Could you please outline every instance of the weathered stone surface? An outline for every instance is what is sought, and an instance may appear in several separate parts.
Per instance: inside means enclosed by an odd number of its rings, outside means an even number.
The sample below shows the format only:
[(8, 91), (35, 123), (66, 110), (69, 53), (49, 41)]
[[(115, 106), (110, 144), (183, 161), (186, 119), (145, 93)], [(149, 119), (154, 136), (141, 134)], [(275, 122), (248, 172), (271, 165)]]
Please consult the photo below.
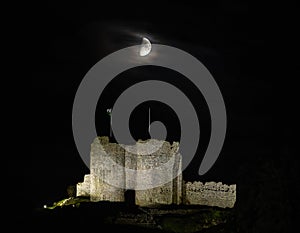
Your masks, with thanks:
[[(139, 141), (134, 145), (121, 145), (114, 143), (110, 143), (108, 137), (97, 137), (91, 145), (90, 174), (85, 176), (84, 183), (77, 183), (77, 196), (90, 196), (90, 201), (104, 201), (121, 202), (125, 201), (125, 187), (131, 187), (135, 190), (135, 204), (142, 206), (149, 206), (159, 204), (179, 204), (216, 206), (225, 208), (227, 207), (232, 208), (236, 200), (236, 185), (223, 185), (222, 183), (208, 182), (204, 184), (200, 182), (183, 182), (181, 173), (182, 165), (182, 158), (179, 152), (179, 144), (175, 141), (172, 145), (168, 142), (152, 139), (145, 141)], [(163, 184), (151, 189), (143, 190), (135, 189), (144, 183), (151, 184), (159, 182)], [(157, 169), (159, 176), (155, 173), (135, 173), (134, 171), (148, 170), (149, 169)], [(161, 168), (166, 162), (171, 162), (172, 166)], [(157, 145), (162, 145), (157, 151), (153, 150)], [(163, 182), (162, 178), (169, 178), (167, 183)], [(131, 172), (124, 168), (132, 169)], [(147, 146), (144, 145), (147, 141)], [(104, 181), (109, 181), (109, 184)]]
[[(129, 145), (124, 147), (129, 150), (125, 150), (125, 167), (132, 170), (136, 171), (137, 167), (137, 148), (134, 144), (134, 146), (130, 145), (129, 147)], [(136, 187), (137, 183), (137, 179), (136, 175), (132, 175), (127, 172), (125, 172), (125, 177), (126, 187)], [(130, 153), (133, 152), (135, 153)], [(129, 152), (130, 151), (132, 152)]]
[[(171, 181), (164, 184), (158, 187), (146, 190), (136, 190), (136, 204), (141, 206), (145, 206), (159, 204), (180, 204), (180, 195), (178, 195), (178, 191), (180, 191), (181, 183), (178, 188), (178, 182), (181, 178), (172, 179), (174, 173), (181, 171), (181, 157), (178, 153), (178, 143), (173, 143), (175, 144), (171, 146), (169, 142), (163, 142), (163, 143), (160, 149), (153, 153), (145, 156), (145, 148), (141, 146), (137, 143), (138, 150), (137, 169), (140, 170), (144, 170), (152, 168), (156, 168), (160, 169), (162, 165), (166, 163), (173, 157), (175, 160), (173, 166), (168, 169), (160, 170), (165, 178), (166, 177)], [(137, 182), (156, 182), (160, 177), (155, 176), (155, 173), (154, 176), (145, 177), (141, 177), (137, 176)], [(158, 140), (151, 140), (150, 143), (154, 146), (162, 143)], [(181, 174), (178, 176), (181, 177)]]
[(182, 191), (183, 191), (182, 188), (183, 181), (182, 176), (182, 171), (181, 173), (182, 167), (182, 158), (179, 154), (176, 158), (176, 162), (175, 162), (173, 170), (173, 174), (178, 174), (179, 170), (177, 169), (180, 169), (180, 175), (176, 176), (174, 180), (173, 181), (173, 203), (176, 204), (181, 204), (183, 200)]
[[(107, 137), (97, 137), (92, 144), (91, 147), (90, 172), (91, 171), (90, 195), (91, 201), (113, 201), (115, 202), (124, 201), (124, 194), (125, 190), (119, 187), (124, 186), (125, 178), (124, 164), (125, 152), (123, 148), (119, 145), (115, 143), (109, 143)], [(104, 181), (106, 179), (115, 181), (116, 186), (112, 186)], [(116, 163), (111, 164), (111, 160)], [(120, 165), (121, 166), (117, 166), (116, 164)]]
[(76, 187), (76, 196), (78, 196), (89, 197), (90, 195), (90, 175), (85, 175), (84, 177), (84, 181), (82, 183), (78, 183)]
[[(170, 177), (170, 181), (173, 173), (177, 174), (181, 169), (181, 157), (178, 153), (178, 143), (174, 143), (171, 145), (167, 142), (162, 142), (158, 140), (147, 140), (149, 147), (143, 146), (146, 141), (140, 141), (135, 145), (122, 145), (124, 146), (109, 142), (107, 137), (97, 137), (91, 145), (91, 154), (90, 167), (91, 171), (90, 180), (90, 195), (91, 201), (100, 201), (104, 200), (109, 201), (124, 201), (124, 196), (125, 190), (118, 187), (123, 187), (130, 186), (134, 188), (140, 183), (148, 182), (149, 183), (157, 181), (160, 177), (146, 176), (140, 177), (137, 175), (133, 176), (126, 173), (124, 167), (135, 170), (144, 170), (156, 167), (157, 168), (164, 163), (166, 163), (172, 156), (176, 159), (174, 165), (168, 170), (163, 170), (164, 177)], [(173, 180), (159, 187), (146, 190), (137, 190), (135, 199), (137, 205), (145, 206), (157, 204), (164, 204), (181, 203), (181, 174)], [(146, 150), (151, 151), (151, 146), (154, 147), (162, 143), (162, 147), (156, 152), (148, 155)], [(115, 185), (108, 184), (103, 180), (106, 179), (112, 181)], [(118, 167), (113, 163), (110, 162), (113, 161), (119, 165)], [(129, 148), (128, 151), (123, 148)]]
[(227, 208), (225, 207), (233, 208), (236, 201), (236, 185), (227, 185), (220, 182), (216, 183), (217, 182), (207, 182), (203, 184), (202, 182), (188, 182), (184, 184), (185, 193), (184, 204), (197, 205), (217, 206), (218, 207)]

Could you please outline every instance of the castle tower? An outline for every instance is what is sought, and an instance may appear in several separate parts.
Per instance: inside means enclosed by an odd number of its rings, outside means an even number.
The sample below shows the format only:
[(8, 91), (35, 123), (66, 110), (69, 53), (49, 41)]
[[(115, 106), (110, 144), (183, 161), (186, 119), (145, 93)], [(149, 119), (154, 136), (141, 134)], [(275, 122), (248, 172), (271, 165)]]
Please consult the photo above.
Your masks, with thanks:
[[(97, 137), (91, 145), (90, 162), (90, 175), (86, 175), (84, 182), (77, 185), (77, 196), (89, 194), (91, 201), (105, 201), (120, 202), (125, 201), (125, 189), (126, 185), (133, 188), (138, 187), (145, 182), (156, 182), (160, 177), (149, 175), (145, 177), (134, 176), (127, 174), (124, 167), (135, 170), (143, 170), (158, 167), (167, 162), (173, 157), (174, 163), (169, 170), (165, 170), (163, 174), (164, 178), (169, 177), (169, 182), (158, 187), (145, 190), (136, 190), (135, 195), (135, 202), (137, 205), (144, 206), (159, 204), (180, 204), (182, 191), (182, 176), (181, 174), (174, 179), (171, 178), (181, 170), (181, 157), (178, 151), (178, 142), (171, 145), (167, 142), (163, 142), (160, 149), (151, 154), (145, 153), (143, 145), (145, 141), (140, 141), (135, 145), (121, 147), (118, 143), (109, 143), (108, 137)], [(152, 146), (160, 145), (162, 141), (151, 139), (146, 141)], [(130, 153), (122, 147), (130, 148)], [(111, 181), (108, 183), (103, 180)]]
[[(174, 142), (172, 145), (168, 142), (164, 142), (160, 148), (160, 149), (150, 154), (145, 154), (144, 147), (139, 145), (139, 141), (137, 144), (138, 151), (137, 166), (137, 170), (143, 170), (155, 167), (158, 168), (169, 161), (173, 157), (174, 161), (173, 165), (169, 169), (163, 170), (159, 170), (163, 173), (162, 176), (170, 181), (160, 186), (151, 189), (141, 190), (136, 190), (136, 204), (142, 206), (149, 206), (159, 204), (181, 204), (181, 196), (182, 192), (181, 188), (182, 182), (182, 174), (176, 177), (176, 176), (181, 169), (181, 156), (178, 152), (179, 144)], [(154, 174), (147, 177), (137, 177), (137, 182), (157, 182), (158, 177)], [(150, 140), (150, 144), (154, 145), (159, 145), (162, 141), (154, 140)]]
[[(94, 141), (91, 146), (90, 161), (90, 197), (91, 201), (102, 201), (121, 202), (125, 201), (124, 193), (125, 191), (124, 189), (119, 187), (124, 187), (125, 179), (125, 150), (119, 145), (115, 143), (109, 143), (108, 137), (97, 137)], [(114, 182), (115, 186), (114, 186), (105, 182), (104, 180), (109, 180)]]

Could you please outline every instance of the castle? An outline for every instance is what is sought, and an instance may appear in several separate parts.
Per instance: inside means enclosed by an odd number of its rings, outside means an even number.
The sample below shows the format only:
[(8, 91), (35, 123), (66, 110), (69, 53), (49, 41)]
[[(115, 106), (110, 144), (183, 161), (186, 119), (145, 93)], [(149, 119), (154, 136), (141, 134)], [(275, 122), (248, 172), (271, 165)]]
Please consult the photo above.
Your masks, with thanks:
[[(134, 145), (120, 145), (116, 143), (110, 143), (108, 137), (97, 137), (91, 145), (90, 162), (90, 174), (85, 175), (83, 182), (77, 184), (76, 196), (88, 196), (92, 202), (100, 201), (123, 202), (125, 201), (126, 192), (130, 189), (134, 190), (134, 201), (136, 205), (143, 206), (148, 206), (162, 204), (166, 205), (175, 204), (216, 206), (224, 208), (233, 208), (236, 200), (236, 185), (227, 185), (220, 182), (187, 182), (183, 181), (181, 172), (182, 158), (179, 152), (179, 143), (175, 142), (171, 145), (169, 142), (152, 139), (145, 141), (139, 141)], [(162, 169), (159, 177), (146, 173), (146, 175), (138, 175), (142, 173), (130, 173), (129, 170), (134, 171), (140, 171), (152, 168), (158, 168), (162, 165), (171, 161), (171, 169)], [(144, 189), (144, 184), (151, 184), (155, 182), (163, 184), (149, 189)], [(148, 148), (144, 146), (146, 141), (150, 147), (159, 145), (159, 149), (153, 152)], [(168, 180), (168, 182), (159, 181), (163, 178)]]

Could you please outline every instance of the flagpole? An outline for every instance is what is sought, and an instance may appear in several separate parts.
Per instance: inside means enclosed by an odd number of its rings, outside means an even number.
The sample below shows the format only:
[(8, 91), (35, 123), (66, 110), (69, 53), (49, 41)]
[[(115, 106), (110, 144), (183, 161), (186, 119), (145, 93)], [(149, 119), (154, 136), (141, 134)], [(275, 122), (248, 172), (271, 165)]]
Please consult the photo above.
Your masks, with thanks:
[(111, 138), (112, 136), (112, 109), (107, 109), (107, 112), (110, 118), (110, 128), (109, 126), (110, 130), (109, 128), (109, 134)]
[(112, 137), (112, 114), (110, 114), (110, 137)]
[(150, 117), (150, 107), (149, 107), (148, 120), (149, 118), (148, 125), (148, 131), (150, 135), (150, 122), (151, 124)]

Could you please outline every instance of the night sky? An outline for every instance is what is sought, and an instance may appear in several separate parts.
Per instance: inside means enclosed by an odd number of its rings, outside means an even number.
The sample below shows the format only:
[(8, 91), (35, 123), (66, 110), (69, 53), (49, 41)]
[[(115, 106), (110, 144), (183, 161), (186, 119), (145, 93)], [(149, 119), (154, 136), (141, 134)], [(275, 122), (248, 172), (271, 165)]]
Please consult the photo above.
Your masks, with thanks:
[[(143, 36), (148, 37), (151, 42), (173, 46), (186, 51), (201, 61), (212, 74), (222, 93), (226, 107), (228, 120), (226, 137), (223, 149), (217, 161), (207, 174), (200, 177), (197, 172), (210, 135), (210, 116), (203, 96), (193, 85), (180, 74), (168, 69), (156, 67), (142, 67), (129, 70), (117, 76), (105, 89), (98, 102), (96, 114), (96, 127), (99, 135), (109, 135), (109, 118), (106, 111), (126, 88), (140, 81), (154, 79), (169, 81), (183, 91), (191, 100), (199, 116), (201, 131), (201, 142), (194, 160), (183, 173), (186, 180), (219, 181), (230, 184), (235, 183), (238, 188), (237, 206), (241, 214), (240, 221), (246, 221), (254, 232), (270, 232), (275, 229), (282, 233), (293, 219), (289, 217), (293, 206), (296, 202), (292, 197), (291, 186), (297, 179), (296, 156), (291, 154), (290, 139), (291, 130), (282, 111), (273, 111), (279, 106), (286, 108), (276, 96), (276, 79), (269, 73), (274, 67), (268, 47), (269, 42), (266, 38), (271, 23), (263, 7), (257, 3), (230, 1), (207, 1), (201, 4), (168, 1), (133, 4), (124, 3), (88, 4), (84, 2), (65, 4), (52, 1), (35, 6), (37, 10), (33, 13), (31, 41), (33, 70), (31, 88), (34, 98), (33, 126), (30, 165), (25, 174), (26, 184), (33, 188), (29, 196), (30, 206), (36, 208), (66, 197), (66, 187), (81, 182), (89, 170), (82, 161), (77, 151), (72, 132), (72, 106), (77, 89), (84, 76), (93, 65), (107, 55), (122, 48), (140, 44)], [(180, 139), (180, 126), (175, 112), (163, 103), (150, 101), (136, 108), (132, 114), (130, 122), (130, 129), (135, 139), (149, 139), (147, 109), (151, 106), (153, 120), (160, 120), (167, 126), (168, 132), (167, 140), (172, 141)], [(284, 126), (278, 124), (282, 121), (286, 122)]]

